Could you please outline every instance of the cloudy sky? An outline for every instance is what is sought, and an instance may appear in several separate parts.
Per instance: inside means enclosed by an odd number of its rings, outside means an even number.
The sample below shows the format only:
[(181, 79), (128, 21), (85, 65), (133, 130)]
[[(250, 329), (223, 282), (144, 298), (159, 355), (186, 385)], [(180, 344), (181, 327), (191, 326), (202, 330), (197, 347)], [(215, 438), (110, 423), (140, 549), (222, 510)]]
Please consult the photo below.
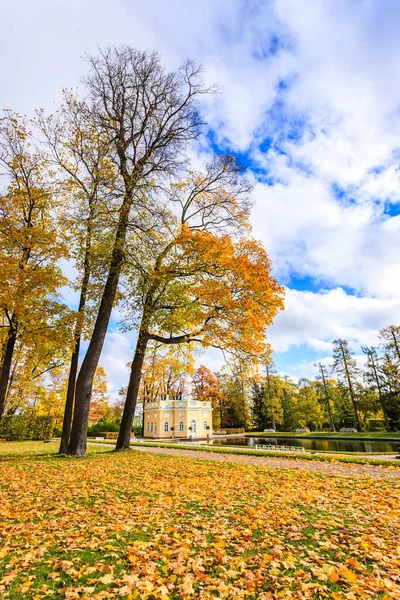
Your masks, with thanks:
[[(400, 4), (399, 0), (135, 0), (0, 0), (0, 104), (29, 115), (36, 106), (50, 109), (59, 100), (61, 87), (78, 87), (86, 66), (82, 59), (86, 50), (95, 51), (97, 46), (124, 43), (162, 53), (166, 67), (176, 68), (187, 57), (203, 64), (206, 82), (219, 84), (221, 93), (204, 107), (209, 125), (208, 144), (218, 152), (227, 151), (237, 154), (255, 181), (253, 221), (255, 235), (262, 239), (274, 263), (274, 273), (287, 288), (286, 308), (268, 334), (281, 371), (297, 376), (314, 376), (316, 360), (329, 361), (332, 338), (346, 336), (357, 354), (361, 344), (376, 343), (376, 330), (392, 323), (400, 324), (400, 121)], [(113, 392), (126, 381), (125, 364), (131, 357), (134, 338), (121, 335), (114, 321), (102, 357)], [(212, 366), (219, 362), (215, 356), (207, 356), (203, 362)]]

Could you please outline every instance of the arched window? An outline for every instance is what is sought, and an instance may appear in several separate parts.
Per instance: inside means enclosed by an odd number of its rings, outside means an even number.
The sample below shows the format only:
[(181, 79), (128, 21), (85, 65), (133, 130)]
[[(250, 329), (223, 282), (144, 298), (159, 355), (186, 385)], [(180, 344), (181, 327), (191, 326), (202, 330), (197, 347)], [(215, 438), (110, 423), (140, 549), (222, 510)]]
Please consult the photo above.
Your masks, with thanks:
[(194, 420), (193, 419), (190, 423), (190, 425), (192, 428), (191, 432), (194, 433), (196, 433), (196, 421)]
[(204, 430), (208, 429), (207, 428), (207, 421), (204, 421)]
[(151, 423), (150, 426), (150, 430), (152, 433), (153, 429), (153, 423)]
[(149, 423), (147, 423), (147, 432), (149, 432), (149, 427), (150, 427)]
[(165, 422), (164, 427), (164, 431), (167, 432), (169, 431), (169, 426), (168, 422)]
[(179, 424), (179, 431), (182, 432), (184, 431), (184, 424), (185, 423), (181, 422)]

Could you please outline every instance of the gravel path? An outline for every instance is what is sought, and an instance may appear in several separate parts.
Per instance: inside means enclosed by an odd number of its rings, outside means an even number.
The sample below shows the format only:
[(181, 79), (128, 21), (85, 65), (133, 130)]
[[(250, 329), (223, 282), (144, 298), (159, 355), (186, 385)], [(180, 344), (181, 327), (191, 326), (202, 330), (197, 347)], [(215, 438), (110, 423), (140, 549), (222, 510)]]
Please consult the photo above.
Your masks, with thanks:
[(272, 457), (215, 453), (211, 452), (180, 449), (152, 447), (135, 446), (133, 451), (156, 453), (217, 461), (229, 463), (237, 463), (255, 465), (259, 465), (276, 468), (306, 470), (311, 472), (350, 477), (368, 477), (379, 480), (400, 480), (400, 469), (392, 466), (384, 467), (378, 466), (324, 462)]

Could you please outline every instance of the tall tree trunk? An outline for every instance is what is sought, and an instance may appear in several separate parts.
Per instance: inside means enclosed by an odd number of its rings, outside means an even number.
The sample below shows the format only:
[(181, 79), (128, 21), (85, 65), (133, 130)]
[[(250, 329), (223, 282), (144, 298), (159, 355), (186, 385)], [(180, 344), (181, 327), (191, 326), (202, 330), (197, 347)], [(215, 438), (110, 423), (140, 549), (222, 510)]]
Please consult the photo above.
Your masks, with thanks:
[(393, 339), (394, 345), (399, 362), (400, 360), (400, 348), (395, 332), (392, 327), (391, 332)]
[(104, 289), (97, 317), (90, 342), (76, 382), (74, 412), (68, 454), (76, 456), (84, 456), (86, 452), (86, 442), (90, 402), (94, 376), (97, 368), (104, 342), (118, 285), (121, 270), (124, 258), (125, 243), (129, 213), (131, 203), (126, 198), (121, 209), (119, 222), (114, 244), (108, 277)]
[(345, 369), (346, 377), (348, 384), (350, 396), (352, 402), (354, 414), (358, 431), (361, 431), (361, 425), (359, 417), (357, 408), (355, 395), (350, 375), (346, 358), (343, 347), (341, 346), (343, 361)]
[(378, 391), (378, 394), (384, 418), (385, 427), (386, 431), (390, 431), (390, 425), (387, 413), (383, 396), (376, 364), (373, 355), (370, 351), (369, 356), (375, 379)]
[(0, 372), (0, 417), (2, 417), (6, 409), (6, 403), (7, 391), (11, 369), (12, 361), (16, 340), (17, 338), (18, 324), (12, 316), (10, 323), (7, 338), (3, 346), (3, 351), (2, 362)]
[(142, 435), (141, 433), (142, 438), (144, 438), (145, 428), (145, 398), (143, 398), (143, 406), (142, 423)]
[(141, 378), (142, 367), (148, 342), (148, 336), (147, 331), (140, 329), (134, 357), (132, 362), (130, 376), (126, 398), (119, 433), (116, 446), (116, 450), (124, 450), (129, 448), (134, 417)]
[(323, 365), (321, 364), (319, 365), (320, 369), (325, 395), (328, 411), (332, 432), (336, 431), (333, 418), (332, 410), (329, 397), (328, 390), (326, 382), (325, 374)]
[(66, 454), (68, 450), (75, 395), (75, 389), (78, 366), (82, 327), (91, 269), (90, 264), (90, 256), (92, 229), (92, 220), (93, 216), (91, 213), (89, 216), (85, 248), (84, 269), (84, 275), (82, 281), (77, 320), (74, 335), (74, 346), (71, 359), (63, 421), (63, 425), (62, 430), (59, 454)]

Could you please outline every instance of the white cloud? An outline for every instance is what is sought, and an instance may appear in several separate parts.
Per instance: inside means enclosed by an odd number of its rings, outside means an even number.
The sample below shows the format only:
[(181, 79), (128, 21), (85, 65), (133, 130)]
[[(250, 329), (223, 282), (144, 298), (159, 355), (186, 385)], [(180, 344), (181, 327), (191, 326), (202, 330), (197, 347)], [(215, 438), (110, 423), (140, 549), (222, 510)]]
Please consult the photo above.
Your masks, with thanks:
[(400, 264), (399, 260), (400, 216), (389, 217), (383, 213), (383, 208), (375, 203), (339, 202), (334, 196), (331, 188), (320, 179), (294, 170), (285, 173), (286, 181), (270, 186), (260, 183), (255, 188), (256, 205), (253, 214), (253, 225), (256, 236), (263, 240), (274, 262), (276, 275), (286, 277), (294, 274), (300, 277), (311, 277), (323, 285), (338, 286), (342, 285), (373, 296), (394, 298), (400, 296)]
[(120, 388), (128, 384), (130, 370), (126, 364), (132, 360), (134, 348), (129, 337), (116, 331), (107, 334), (105, 342), (101, 356), (100, 363), (104, 368), (107, 374), (108, 390), (112, 401), (116, 398)]
[(392, 299), (386, 299), (348, 295), (341, 287), (327, 291), (322, 291), (317, 293), (287, 289), (286, 300), (286, 310), (278, 315), (269, 332), (269, 340), (276, 352), (283, 352), (287, 350), (293, 345), (299, 345), (303, 344), (319, 352), (323, 355), (330, 349), (332, 340), (339, 338), (347, 338), (350, 342), (353, 349), (359, 349), (361, 345), (376, 345), (378, 341), (377, 334), (380, 329), (392, 323), (397, 322), (400, 311), (400, 298)]
[[(161, 1), (85, 0), (56, 3), (45, 0), (39, 4), (22, 0), (17, 4), (3, 3), (0, 43), (0, 53), (8, 58), (0, 64), (0, 80), (3, 84), (1, 104), (28, 113), (35, 107), (51, 108), (62, 86), (76, 87), (86, 68), (80, 57), (100, 45), (124, 43), (161, 51), (168, 67), (176, 67), (187, 56), (203, 63), (207, 83), (220, 83), (222, 93), (206, 103), (206, 113), (218, 140), (244, 152), (248, 148), (276, 185), (256, 184), (253, 226), (272, 256), (277, 276), (289, 282), (290, 276), (311, 277), (321, 288), (332, 286), (337, 289), (316, 293), (288, 290), (285, 312), (279, 315), (270, 335), (273, 347), (281, 352), (293, 345), (304, 343), (323, 354), (329, 341), (337, 336), (347, 337), (355, 344), (374, 343), (376, 331), (391, 322), (398, 322), (400, 290), (399, 250), (400, 216), (390, 217), (384, 213), (384, 202), (400, 203), (400, 190), (398, 161), (400, 141), (400, 58), (398, 32), (400, 5), (396, 0), (381, 3), (370, 0), (274, 0), (252, 3), (235, 0)], [(115, 389), (127, 381), (125, 362), (130, 361), (133, 342), (124, 335), (110, 332), (101, 358)], [(280, 151), (260, 152), (258, 145), (268, 135)], [(339, 286), (356, 289), (358, 296), (347, 295)], [(333, 184), (343, 189), (342, 199), (333, 193)]]

